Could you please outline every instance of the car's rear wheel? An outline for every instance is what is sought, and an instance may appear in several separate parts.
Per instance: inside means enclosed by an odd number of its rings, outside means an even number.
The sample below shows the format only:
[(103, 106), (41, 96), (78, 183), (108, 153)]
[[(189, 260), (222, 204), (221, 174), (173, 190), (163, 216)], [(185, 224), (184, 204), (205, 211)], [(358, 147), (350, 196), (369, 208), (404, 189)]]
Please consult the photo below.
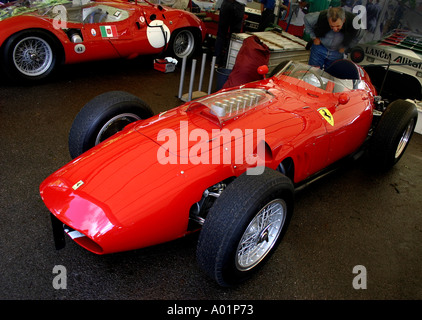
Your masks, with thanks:
[(13, 35), (8, 39), (3, 47), (2, 54), (2, 62), (3, 68), (8, 78), (17, 81), (38, 81), (46, 78), (54, 72), (59, 62), (59, 51), (54, 38), (47, 33), (39, 30), (26, 30)]
[(387, 170), (396, 164), (403, 155), (409, 143), (414, 131), (416, 125), (418, 114), (416, 106), (412, 103), (404, 100), (396, 100), (389, 105), (384, 113), (375, 129), (371, 140), (369, 152), (373, 166), (383, 171)]
[(261, 175), (251, 175), (243, 174), (228, 185), (224, 191), (216, 201), (208, 214), (200, 234), (197, 251), (198, 264), (209, 276), (222, 286), (229, 286), (238, 284), (248, 279), (260, 268), (276, 249), (286, 231), (293, 209), (293, 185), (290, 179), (276, 171), (266, 168)]
[(127, 125), (135, 121), (151, 117), (153, 113), (149, 106), (142, 100), (135, 96), (129, 93), (121, 91), (111, 91), (97, 96), (86, 104), (77, 115), (71, 127), (69, 135), (69, 151), (72, 158), (76, 157), (120, 131)]
[(196, 39), (194, 34), (191, 30), (187, 29), (181, 29), (175, 31), (171, 38), (168, 49), (170, 54), (175, 55), (177, 59), (190, 58), (194, 54), (197, 48), (197, 44)]

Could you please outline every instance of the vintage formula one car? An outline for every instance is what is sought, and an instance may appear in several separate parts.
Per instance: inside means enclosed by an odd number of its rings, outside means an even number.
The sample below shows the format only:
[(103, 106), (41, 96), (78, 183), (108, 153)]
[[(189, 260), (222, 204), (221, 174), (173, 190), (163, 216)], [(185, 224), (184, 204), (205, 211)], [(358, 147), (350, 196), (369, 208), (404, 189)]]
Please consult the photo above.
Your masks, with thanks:
[(151, 55), (165, 53), (179, 58), (190, 57), (204, 40), (206, 31), (203, 22), (190, 12), (170, 8), (152, 4), (145, 0), (131, 2), (118, 0), (104, 1), (74, 0), (20, 0), (0, 6), (0, 65), (7, 76), (15, 80), (39, 80), (47, 77), (62, 63), (69, 64), (95, 60), (118, 58), (134, 58), (140, 55)]
[(376, 168), (385, 170), (393, 166), (403, 155), (416, 125), (417, 112), (414, 104), (401, 99), (387, 104), (378, 97), (365, 71), (348, 60), (340, 60), (325, 71), (292, 61), (281, 63), (268, 78), (218, 92), (153, 116), (150, 107), (138, 97), (122, 91), (107, 92), (96, 97), (85, 105), (75, 119), (69, 134), (69, 150), (74, 160), (47, 178), (40, 186), (41, 198), (51, 212), (56, 248), (64, 247), (64, 231), (80, 245), (98, 255), (146, 247), (175, 239), (200, 230), (197, 252), (198, 263), (205, 272), (223, 286), (234, 285), (247, 279), (270, 257), (285, 233), (293, 210), (295, 189), (317, 177), (342, 160), (367, 150)]

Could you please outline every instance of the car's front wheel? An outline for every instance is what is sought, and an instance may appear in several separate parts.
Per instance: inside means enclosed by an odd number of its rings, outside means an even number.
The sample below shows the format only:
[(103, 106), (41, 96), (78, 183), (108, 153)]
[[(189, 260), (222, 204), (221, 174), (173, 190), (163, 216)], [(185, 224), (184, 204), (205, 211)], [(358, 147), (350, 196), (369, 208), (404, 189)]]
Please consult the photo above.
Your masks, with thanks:
[(135, 121), (151, 117), (153, 113), (149, 106), (141, 99), (129, 93), (121, 91), (110, 91), (97, 96), (88, 102), (77, 115), (73, 122), (69, 135), (69, 151), (72, 158), (76, 157), (120, 131), (127, 125)]
[(194, 54), (197, 48), (197, 42), (194, 34), (191, 30), (187, 29), (181, 29), (175, 31), (171, 38), (168, 49), (169, 54), (175, 55), (177, 59), (190, 58)]
[(260, 175), (249, 175), (245, 173), (230, 183), (224, 191), (216, 201), (208, 214), (200, 234), (197, 251), (197, 258), (199, 266), (213, 279), (222, 286), (229, 286), (238, 284), (250, 278), (265, 262), (275, 250), (283, 237), (293, 211), (293, 185), (290, 179), (276, 171), (266, 168)]
[(47, 33), (42, 31), (26, 30), (15, 34), (7, 40), (2, 49), (2, 64), (4, 71), (9, 78), (16, 81), (38, 81), (46, 78), (54, 72), (59, 62), (59, 50), (53, 37)]

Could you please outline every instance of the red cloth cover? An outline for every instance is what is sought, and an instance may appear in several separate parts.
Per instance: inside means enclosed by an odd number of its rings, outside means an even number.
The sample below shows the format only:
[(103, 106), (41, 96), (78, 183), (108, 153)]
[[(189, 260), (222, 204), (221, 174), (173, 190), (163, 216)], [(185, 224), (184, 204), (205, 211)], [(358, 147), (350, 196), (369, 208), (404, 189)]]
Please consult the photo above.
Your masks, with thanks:
[(267, 65), (269, 61), (270, 53), (268, 46), (261, 42), (261, 41), (257, 36), (253, 35), (244, 40), (236, 58), (235, 64), (223, 88), (227, 88), (244, 84), (250, 82), (263, 79), (263, 75), (261, 75), (257, 72), (257, 68), (262, 65)]

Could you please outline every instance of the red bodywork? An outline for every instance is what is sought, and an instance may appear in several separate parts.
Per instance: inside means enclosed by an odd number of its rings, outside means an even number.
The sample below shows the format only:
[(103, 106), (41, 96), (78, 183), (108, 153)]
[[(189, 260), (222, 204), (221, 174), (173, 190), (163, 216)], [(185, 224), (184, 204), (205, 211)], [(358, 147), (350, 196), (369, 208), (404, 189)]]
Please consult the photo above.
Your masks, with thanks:
[[(176, 30), (188, 28), (203, 42), (206, 31), (203, 22), (194, 15), (186, 11), (153, 5), (140, 1), (136, 4), (125, 1), (93, 1), (83, 6), (73, 7), (71, 1), (63, 1), (63, 4), (42, 8), (22, 14), (0, 17), (0, 48), (7, 39), (16, 33), (26, 30), (41, 30), (48, 33), (54, 37), (62, 50), (64, 63), (69, 64), (95, 60), (119, 58), (134, 58), (140, 55), (156, 54), (162, 52), (166, 47), (172, 34)], [(106, 21), (98, 23), (89, 21), (89, 12), (97, 8), (108, 12), (108, 17)], [(75, 30), (81, 35), (82, 43), (72, 43), (71, 36)], [(115, 33), (105, 37), (101, 31), (101, 27), (109, 27), (114, 29)], [(161, 28), (151, 26), (162, 24), (167, 34), (165, 39)]]
[[(289, 172), (294, 183), (298, 183), (331, 164), (357, 151), (366, 139), (372, 123), (375, 91), (363, 69), (357, 67), (361, 72), (359, 89), (334, 92), (329, 80), (322, 89), (285, 73), (243, 86), (226, 90), (196, 101), (190, 102), (146, 120), (141, 120), (128, 126), (122, 131), (77, 158), (47, 178), (40, 186), (42, 199), (52, 214), (65, 224), (85, 235), (74, 240), (97, 255), (145, 247), (182, 237), (188, 233), (189, 211), (199, 201), (206, 189), (222, 181), (238, 176), (254, 165), (245, 161), (248, 157), (257, 156), (257, 146), (265, 143), (265, 157), (261, 157), (261, 164), (276, 170), (281, 163), (293, 163), (294, 170)], [(206, 106), (220, 99), (226, 100), (236, 95), (254, 91), (262, 95), (259, 103), (231, 117), (218, 117)], [(240, 132), (258, 137), (257, 131), (265, 128), (265, 139), (254, 138), (254, 151), (246, 150), (239, 156), (230, 157), (230, 162), (222, 161), (225, 153), (236, 150), (236, 140), (246, 139), (245, 135), (232, 137), (228, 140), (220, 139), (219, 133), (226, 129), (231, 133)], [(202, 159), (210, 159), (217, 146), (221, 161), (197, 162), (193, 161), (192, 155), (200, 155)], [(169, 143), (172, 138), (177, 140), (177, 148), (171, 148)], [(332, 119), (322, 115), (321, 111), (330, 111)], [(172, 159), (172, 163), (163, 164), (163, 156)], [(208, 137), (199, 137), (198, 133), (209, 133)], [(189, 134), (189, 140), (184, 139)]]

